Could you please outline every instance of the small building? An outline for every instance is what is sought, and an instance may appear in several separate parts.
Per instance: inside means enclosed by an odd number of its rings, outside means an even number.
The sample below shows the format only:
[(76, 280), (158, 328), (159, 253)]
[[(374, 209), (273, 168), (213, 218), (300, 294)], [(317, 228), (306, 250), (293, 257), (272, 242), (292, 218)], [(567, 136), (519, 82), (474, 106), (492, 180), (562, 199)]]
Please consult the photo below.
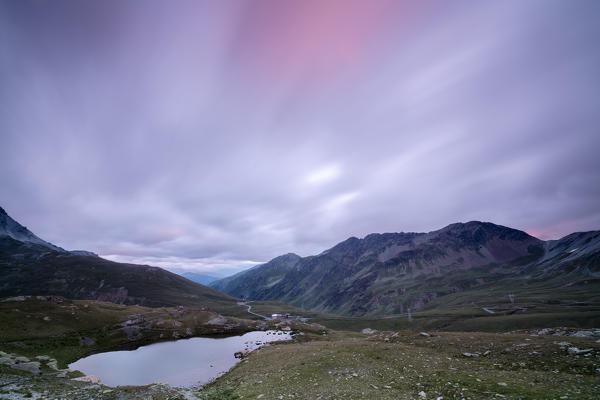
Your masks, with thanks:
[(286, 314), (282, 314), (276, 313), (278, 314), (273, 314), (271, 315), (271, 319), (290, 319), (297, 320), (302, 322), (306, 322), (309, 320), (306, 318), (294, 315), (291, 315), (287, 313)]

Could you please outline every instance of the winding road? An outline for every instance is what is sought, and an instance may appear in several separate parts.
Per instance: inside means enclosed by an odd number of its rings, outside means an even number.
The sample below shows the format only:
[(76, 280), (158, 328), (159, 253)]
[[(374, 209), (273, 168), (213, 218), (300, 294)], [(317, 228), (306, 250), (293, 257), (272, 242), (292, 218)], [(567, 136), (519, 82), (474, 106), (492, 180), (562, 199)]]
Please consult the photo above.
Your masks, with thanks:
[(243, 306), (247, 306), (247, 309), (248, 313), (249, 313), (262, 318), (266, 320), (269, 320), (270, 318), (266, 316), (256, 313), (251, 311), (251, 305), (247, 303), (238, 302), (238, 304)]

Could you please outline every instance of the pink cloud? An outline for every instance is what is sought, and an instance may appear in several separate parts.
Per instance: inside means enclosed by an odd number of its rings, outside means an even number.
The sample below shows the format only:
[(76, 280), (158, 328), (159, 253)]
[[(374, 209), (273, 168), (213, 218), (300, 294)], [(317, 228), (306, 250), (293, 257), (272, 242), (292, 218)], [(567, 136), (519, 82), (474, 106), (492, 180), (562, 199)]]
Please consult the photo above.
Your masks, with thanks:
[(409, 16), (411, 11), (407, 4), (387, 0), (371, 1), (336, 0), (323, 1), (317, 0), (305, 1), (266, 1), (252, 2), (243, 17), (235, 45), (234, 56), (239, 67), (254, 78), (273, 80), (291, 80), (299, 78), (321, 81), (329, 79), (344, 70), (358, 66), (369, 60), (369, 54), (376, 46), (378, 37), (388, 29), (401, 27), (403, 20)]

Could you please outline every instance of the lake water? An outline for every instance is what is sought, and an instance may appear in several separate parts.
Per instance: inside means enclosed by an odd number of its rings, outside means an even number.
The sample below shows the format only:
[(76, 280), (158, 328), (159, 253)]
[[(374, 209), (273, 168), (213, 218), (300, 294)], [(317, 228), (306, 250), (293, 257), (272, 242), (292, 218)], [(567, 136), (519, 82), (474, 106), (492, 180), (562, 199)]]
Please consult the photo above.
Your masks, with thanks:
[(69, 365), (70, 369), (81, 371), (87, 375), (97, 376), (103, 384), (110, 386), (131, 385), (143, 385), (160, 382), (179, 387), (189, 387), (204, 384), (226, 372), (240, 360), (234, 357), (234, 352), (255, 349), (266, 343), (291, 339), (291, 335), (286, 332), (274, 331), (254, 331), (243, 335), (218, 338), (199, 337), (168, 342), (163, 342), (144, 346), (132, 351), (118, 351), (95, 354), (81, 359)]

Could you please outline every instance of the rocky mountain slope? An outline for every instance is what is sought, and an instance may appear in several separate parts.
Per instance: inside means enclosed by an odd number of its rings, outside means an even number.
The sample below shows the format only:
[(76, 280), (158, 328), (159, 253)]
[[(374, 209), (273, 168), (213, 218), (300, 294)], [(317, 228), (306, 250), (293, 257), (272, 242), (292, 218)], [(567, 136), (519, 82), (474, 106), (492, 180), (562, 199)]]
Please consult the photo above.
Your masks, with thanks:
[[(0, 243), (7, 248), (10, 246), (19, 246), (26, 252), (27, 248), (32, 249), (39, 250), (39, 252), (47, 251), (66, 252), (65, 250), (41, 239), (34, 234), (25, 227), (18, 223), (7, 214), (4, 209), (0, 207)], [(13, 254), (18, 257), (19, 253)]]
[(204, 306), (219, 312), (226, 312), (231, 309), (237, 309), (234, 298), (160, 268), (150, 266), (118, 263), (103, 259), (91, 252), (79, 251), (70, 252), (41, 239), (10, 217), (0, 207), (0, 297), (28, 295), (57, 295), (73, 299), (82, 299), (108, 301), (121, 304), (137, 304), (147, 306), (174, 306), (179, 305)]
[(259, 265), (233, 275), (211, 283), (210, 286), (220, 291), (225, 292), (229, 290), (233, 290), (238, 293), (238, 297), (246, 299), (257, 299), (263, 296), (267, 296), (271, 288), (281, 282), (289, 271), (295, 267), (302, 258), (296, 254), (288, 253), (272, 260), (265, 264)]
[(212, 283), (211, 287), (231, 295), (252, 300), (273, 300), (282, 301), (308, 310), (348, 315), (396, 314), (420, 309), (436, 298), (438, 304), (443, 303), (443, 296), (482, 287), (504, 288), (509, 292), (515, 281), (531, 283), (556, 280), (558, 285), (600, 282), (600, 231), (575, 233), (558, 240), (544, 242), (519, 230), (484, 222), (473, 221), (466, 223), (458, 223), (430, 233), (395, 233), (371, 234), (362, 239), (353, 237), (318, 255), (303, 258), (293, 255), (278, 257), (268, 263)]

